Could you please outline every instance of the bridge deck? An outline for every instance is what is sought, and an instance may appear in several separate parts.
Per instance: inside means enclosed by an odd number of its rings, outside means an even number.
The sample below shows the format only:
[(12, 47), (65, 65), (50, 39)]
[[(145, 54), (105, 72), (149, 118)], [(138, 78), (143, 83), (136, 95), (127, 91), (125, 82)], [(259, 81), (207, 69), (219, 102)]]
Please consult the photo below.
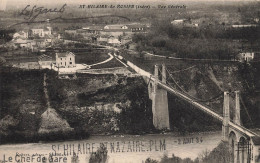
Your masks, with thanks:
[[(170, 87), (160, 81), (158, 81), (158, 85), (165, 89), (169, 92), (174, 94), (179, 97), (183, 99), (200, 109), (210, 115), (221, 121), (223, 121), (223, 117), (218, 114), (214, 112), (210, 109), (201, 104), (200, 104), (197, 102), (188, 97), (177, 90)], [(252, 136), (257, 136), (257, 134), (249, 130), (242, 126), (236, 124), (230, 121), (229, 123), (230, 127), (251, 137)], [(156, 79), (152, 77), (151, 80), (155, 80)]]

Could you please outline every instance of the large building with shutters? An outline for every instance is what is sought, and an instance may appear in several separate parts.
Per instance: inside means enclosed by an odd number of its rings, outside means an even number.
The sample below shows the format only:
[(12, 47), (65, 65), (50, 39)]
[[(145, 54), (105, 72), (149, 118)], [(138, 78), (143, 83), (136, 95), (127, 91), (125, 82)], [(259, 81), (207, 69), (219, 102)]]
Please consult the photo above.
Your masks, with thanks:
[(56, 53), (56, 67), (63, 68), (71, 68), (76, 66), (75, 61), (75, 55), (71, 52), (65, 52), (63, 53)]

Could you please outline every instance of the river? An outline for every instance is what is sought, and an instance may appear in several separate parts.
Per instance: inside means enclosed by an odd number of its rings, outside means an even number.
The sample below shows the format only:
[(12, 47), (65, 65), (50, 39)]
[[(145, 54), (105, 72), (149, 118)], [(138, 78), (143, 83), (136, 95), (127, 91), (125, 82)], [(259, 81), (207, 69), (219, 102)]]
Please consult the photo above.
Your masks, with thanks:
[(141, 135), (94, 136), (89, 137), (88, 139), (80, 140), (74, 140), (58, 142), (39, 143), (19, 144), (9, 144), (0, 146), (0, 160), (5, 160), (5, 162), (42, 162), (43, 157), (49, 158), (49, 154), (54, 154), (53, 159), (46, 162), (65, 162), (70, 163), (73, 152), (78, 154), (79, 163), (87, 163), (90, 157), (91, 153), (96, 151), (102, 142), (107, 147), (108, 153), (108, 163), (142, 163), (149, 157), (156, 160), (160, 160), (165, 155), (171, 157), (173, 153), (176, 156), (183, 158), (190, 157), (188, 158), (194, 159), (205, 150), (211, 151), (213, 149), (221, 142), (221, 131), (216, 132), (195, 133), (184, 136), (174, 136), (174, 134), (163, 134)]

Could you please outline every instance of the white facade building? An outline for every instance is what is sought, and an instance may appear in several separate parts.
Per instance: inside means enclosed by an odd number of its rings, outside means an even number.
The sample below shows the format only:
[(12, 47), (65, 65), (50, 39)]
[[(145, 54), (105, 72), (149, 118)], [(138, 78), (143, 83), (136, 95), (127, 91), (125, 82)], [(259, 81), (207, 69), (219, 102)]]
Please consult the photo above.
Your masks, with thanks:
[(56, 53), (56, 67), (67, 68), (71, 68), (76, 66), (75, 61), (75, 55), (71, 52), (66, 52), (64, 53)]

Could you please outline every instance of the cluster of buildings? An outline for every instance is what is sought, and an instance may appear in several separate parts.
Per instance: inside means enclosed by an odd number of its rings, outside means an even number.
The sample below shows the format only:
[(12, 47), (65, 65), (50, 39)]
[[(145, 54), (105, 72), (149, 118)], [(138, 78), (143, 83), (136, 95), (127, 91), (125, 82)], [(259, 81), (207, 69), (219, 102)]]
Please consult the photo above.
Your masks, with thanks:
[(51, 69), (60, 68), (72, 68), (76, 66), (75, 61), (75, 54), (74, 54), (71, 52), (63, 52), (61, 53), (56, 53), (54, 57), (49, 56), (44, 54), (38, 57), (39, 58), (34, 57), (30, 58), (20, 58), (16, 60), (12, 60), (12, 62), (11, 62), (13, 66), (14, 67), (26, 69), (42, 69), (47, 68)]
[(17, 32), (13, 35), (13, 40), (12, 42), (14, 47), (17, 48), (22, 48), (27, 49), (33, 51), (31, 52), (45, 51), (45, 48), (52, 45), (54, 39), (59, 39), (60, 35), (55, 34), (54, 35), (51, 27), (47, 27), (43, 28), (35, 28), (28, 30), (24, 30)]
[(65, 34), (66, 33), (74, 35), (78, 34), (82, 35), (85, 39), (89, 39), (89, 41), (98, 43), (103, 44), (107, 44), (116, 46), (119, 45), (124, 45), (132, 41), (132, 37), (131, 36), (135, 33), (145, 33), (149, 27), (149, 25), (134, 23), (136, 24), (118, 24), (101, 26), (95, 25), (85, 27), (81, 29), (69, 30), (65, 30)]

